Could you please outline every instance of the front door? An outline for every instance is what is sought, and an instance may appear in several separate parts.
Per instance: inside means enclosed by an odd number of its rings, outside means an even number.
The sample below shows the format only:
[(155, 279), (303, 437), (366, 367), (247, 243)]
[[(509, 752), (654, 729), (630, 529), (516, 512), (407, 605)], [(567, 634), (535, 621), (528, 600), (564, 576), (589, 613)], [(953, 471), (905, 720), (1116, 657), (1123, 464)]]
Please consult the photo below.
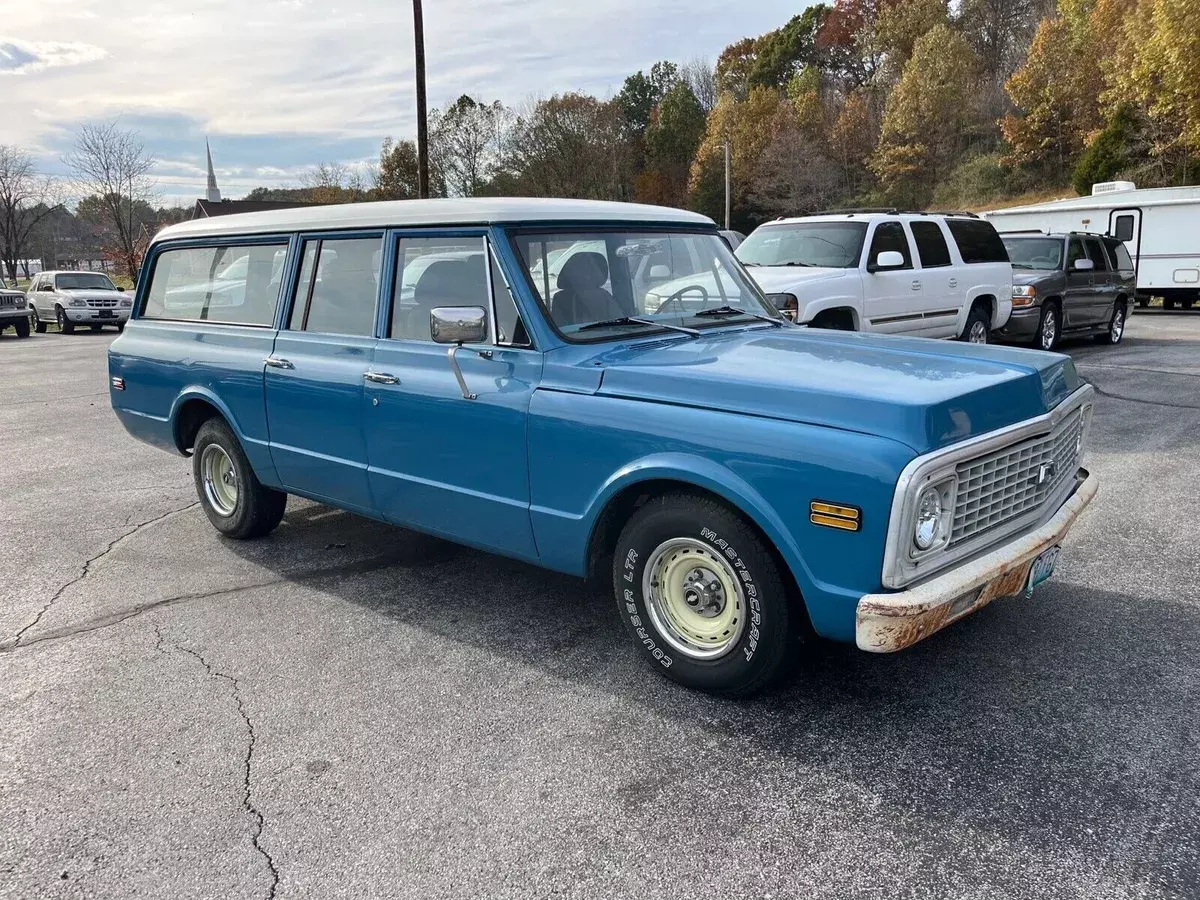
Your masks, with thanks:
[(1072, 236), (1069, 240), (1067, 253), (1066, 274), (1067, 285), (1063, 302), (1063, 317), (1062, 328), (1067, 329), (1085, 327), (1090, 321), (1094, 296), (1093, 270), (1080, 271), (1075, 268), (1077, 262), (1090, 259), (1081, 238)]
[[(914, 268), (913, 257), (904, 226), (899, 220), (879, 222), (873, 234), (863, 276), (863, 330), (887, 333), (918, 333), (924, 328), (923, 317), (925, 303), (921, 273)], [(889, 269), (876, 269), (875, 264), (880, 254), (887, 251), (898, 251), (905, 261), (902, 267)]]
[[(530, 560), (537, 557), (530, 520), (526, 429), (529, 404), (541, 374), (541, 355), (530, 346), (514, 304), (482, 234), (431, 237), (405, 233), (398, 237), (394, 286), (385, 336), (376, 347), (366, 391), (366, 433), (371, 490), (379, 509), (388, 521)], [(489, 341), (485, 344), (463, 347), (454, 354), (471, 398), (465, 397), (448, 357), (448, 347), (431, 340), (430, 315), (433, 308), (472, 305), (489, 310)]]
[(290, 491), (365, 512), (374, 510), (367, 475), (367, 449), (363, 429), (365, 375), (370, 369), (376, 343), (374, 329), (383, 234), (309, 238), (303, 245), (301, 268), (285, 328), (279, 332), (265, 368), (265, 393), (271, 452), (281, 483)]
[(1084, 239), (1087, 253), (1094, 265), (1093, 273), (1093, 290), (1088, 312), (1088, 324), (1095, 325), (1106, 323), (1110, 320), (1116, 293), (1114, 277), (1107, 253), (1100, 238), (1090, 237)]

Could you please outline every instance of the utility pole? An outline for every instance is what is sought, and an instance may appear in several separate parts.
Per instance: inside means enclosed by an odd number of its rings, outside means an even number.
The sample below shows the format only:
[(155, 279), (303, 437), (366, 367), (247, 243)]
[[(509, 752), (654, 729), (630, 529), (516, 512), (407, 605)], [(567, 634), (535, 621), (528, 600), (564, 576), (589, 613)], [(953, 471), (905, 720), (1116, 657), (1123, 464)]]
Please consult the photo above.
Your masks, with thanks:
[(413, 0), (415, 52), (415, 67), (417, 110), (418, 191), (418, 198), (429, 198), (429, 181), (427, 111), (423, 25), (422, 0)]
[(731, 176), (730, 145), (727, 140), (724, 145), (725, 187), (725, 230), (731, 230)]

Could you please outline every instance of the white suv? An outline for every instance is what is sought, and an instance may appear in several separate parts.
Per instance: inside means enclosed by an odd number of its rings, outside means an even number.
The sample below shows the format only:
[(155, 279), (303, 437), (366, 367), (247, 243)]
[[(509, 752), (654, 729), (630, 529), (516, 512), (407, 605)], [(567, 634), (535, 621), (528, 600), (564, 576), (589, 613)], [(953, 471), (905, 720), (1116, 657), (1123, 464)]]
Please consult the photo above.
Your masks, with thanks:
[(759, 226), (735, 253), (776, 307), (797, 322), (817, 327), (959, 339), (982, 343), (1007, 322), (1012, 308), (1012, 270), (1005, 247), (991, 223), (968, 214), (877, 212), (850, 212), (779, 220)]
[(48, 323), (56, 323), (64, 334), (71, 334), (77, 326), (87, 325), (96, 332), (106, 325), (111, 325), (122, 331), (130, 316), (132, 305), (132, 297), (120, 291), (104, 273), (85, 271), (62, 272), (45, 272), (35, 276), (27, 293), (35, 329), (39, 333), (45, 332)]

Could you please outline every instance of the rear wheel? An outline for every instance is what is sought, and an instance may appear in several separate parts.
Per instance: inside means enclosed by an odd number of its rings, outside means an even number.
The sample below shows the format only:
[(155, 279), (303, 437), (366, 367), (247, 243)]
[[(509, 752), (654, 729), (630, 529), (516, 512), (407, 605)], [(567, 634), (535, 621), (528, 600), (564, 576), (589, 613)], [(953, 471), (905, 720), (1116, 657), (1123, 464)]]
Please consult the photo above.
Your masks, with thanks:
[(237, 539), (248, 539), (262, 536), (273, 530), (282, 521), (288, 494), (263, 486), (257, 479), (239, 442), (227, 424), (219, 418), (210, 418), (200, 426), (194, 445), (193, 460), (194, 480), (201, 505), (213, 526), (224, 535)]
[(1053, 350), (1059, 339), (1061, 328), (1061, 317), (1057, 306), (1053, 303), (1047, 303), (1043, 305), (1039, 326), (1034, 339), (1034, 347), (1047, 351)]
[(57, 323), (62, 334), (72, 334), (74, 331), (74, 325), (67, 317), (62, 307), (56, 307), (56, 313)]
[(715, 500), (684, 494), (672, 494), (652, 499), (634, 513), (623, 530), (615, 551), (613, 577), (619, 614), (645, 659), (660, 673), (685, 686), (733, 697), (747, 696), (764, 688), (783, 673), (793, 639), (797, 612), (791, 608), (779, 567), (765, 542), (743, 518)]
[(972, 308), (960, 339), (966, 342), (981, 344), (986, 344), (990, 342), (990, 315), (988, 310), (979, 304)]
[(1126, 323), (1127, 309), (1125, 301), (1118, 301), (1115, 306), (1106, 333), (1095, 335), (1095, 341), (1102, 344), (1115, 345), (1119, 344), (1122, 339)]

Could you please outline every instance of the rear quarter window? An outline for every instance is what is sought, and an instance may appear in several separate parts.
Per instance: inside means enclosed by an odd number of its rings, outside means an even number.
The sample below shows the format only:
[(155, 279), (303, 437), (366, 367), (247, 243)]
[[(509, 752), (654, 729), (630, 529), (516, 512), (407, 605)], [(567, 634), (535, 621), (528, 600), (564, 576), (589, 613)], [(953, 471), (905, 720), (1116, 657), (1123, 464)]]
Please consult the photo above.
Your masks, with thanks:
[(279, 299), (281, 278), (287, 249), (287, 242), (166, 249), (157, 255), (139, 315), (146, 319), (201, 321), (263, 326), (273, 325)]
[(992, 224), (984, 220), (964, 219), (947, 219), (946, 223), (965, 263), (970, 264), (993, 263), (1009, 263), (1009, 257), (1003, 242)]

